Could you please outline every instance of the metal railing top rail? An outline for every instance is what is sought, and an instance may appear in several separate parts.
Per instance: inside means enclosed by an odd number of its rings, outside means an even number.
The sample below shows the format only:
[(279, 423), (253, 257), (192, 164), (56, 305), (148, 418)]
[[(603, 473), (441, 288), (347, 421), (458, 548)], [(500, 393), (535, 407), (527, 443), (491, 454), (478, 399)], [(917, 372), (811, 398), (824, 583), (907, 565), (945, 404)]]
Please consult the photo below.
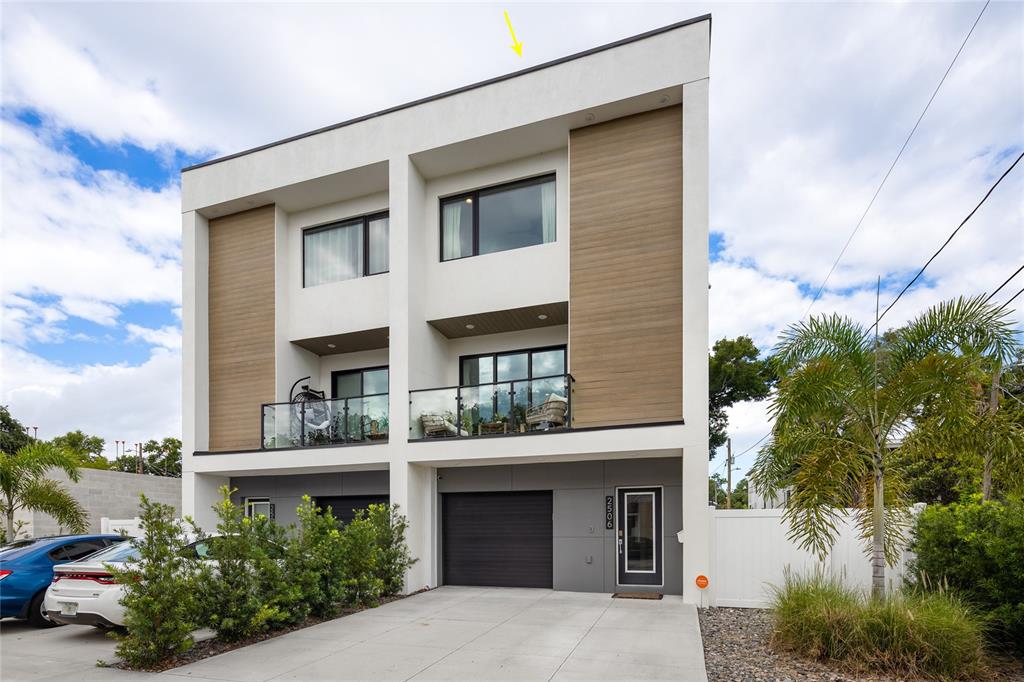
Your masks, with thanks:
[(333, 398), (326, 398), (318, 400), (300, 401), (289, 401), (266, 403), (261, 403), (261, 407), (284, 405), (294, 405), (327, 402), (332, 402), (356, 400), (375, 397), (388, 396), (390, 392), (367, 394), (356, 396)]
[(447, 386), (418, 389), (410, 389), (408, 393), (417, 393), (433, 391), (464, 389), (468, 389), (507, 384), (521, 383), (533, 381), (566, 378), (573, 382), (575, 381), (574, 377), (569, 373), (550, 375), (518, 379), (512, 379), (474, 384), (468, 384)]

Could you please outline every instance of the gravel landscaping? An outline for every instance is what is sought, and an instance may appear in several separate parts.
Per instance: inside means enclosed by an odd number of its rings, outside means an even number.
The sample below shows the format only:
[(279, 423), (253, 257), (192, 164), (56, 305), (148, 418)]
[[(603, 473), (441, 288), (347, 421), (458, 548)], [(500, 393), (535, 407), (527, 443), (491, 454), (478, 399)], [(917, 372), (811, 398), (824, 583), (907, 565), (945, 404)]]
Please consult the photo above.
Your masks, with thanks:
[[(788, 681), (841, 682), (895, 682), (900, 678), (847, 672), (821, 662), (799, 658), (771, 650), (770, 645), (772, 624), (770, 611), (758, 609), (720, 608), (698, 609), (703, 641), (708, 682)], [(999, 680), (1024, 680), (1024, 672), (1019, 662), (1001, 660), (993, 662), (995, 669), (993, 678)]]

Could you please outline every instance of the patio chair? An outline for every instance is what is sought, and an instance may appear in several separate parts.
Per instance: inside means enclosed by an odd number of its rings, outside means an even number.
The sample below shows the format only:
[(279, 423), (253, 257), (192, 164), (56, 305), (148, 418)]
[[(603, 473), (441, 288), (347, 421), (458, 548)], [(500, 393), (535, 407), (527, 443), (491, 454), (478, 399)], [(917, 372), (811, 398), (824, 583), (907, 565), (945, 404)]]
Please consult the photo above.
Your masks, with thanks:
[(426, 438), (446, 437), (452, 435), (469, 436), (468, 432), (462, 429), (457, 429), (456, 426), (443, 416), (432, 414), (421, 414), (420, 419), (425, 439)]
[(568, 402), (566, 398), (551, 392), (544, 402), (529, 409), (526, 414), (526, 423), (528, 430), (556, 428), (565, 426), (568, 406)]

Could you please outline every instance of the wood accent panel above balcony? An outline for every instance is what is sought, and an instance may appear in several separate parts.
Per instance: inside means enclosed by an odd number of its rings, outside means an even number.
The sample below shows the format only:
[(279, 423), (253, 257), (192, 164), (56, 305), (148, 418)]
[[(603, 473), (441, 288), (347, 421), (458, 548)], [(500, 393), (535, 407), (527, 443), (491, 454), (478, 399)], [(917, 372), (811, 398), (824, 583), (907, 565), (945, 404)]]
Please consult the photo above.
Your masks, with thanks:
[(486, 335), (568, 324), (568, 302), (556, 302), (546, 304), (472, 314), (427, 321), (448, 339)]
[(210, 451), (255, 449), (260, 446), (260, 407), (262, 403), (274, 402), (275, 393), (275, 206), (266, 206), (209, 221), (209, 351)]
[(678, 105), (574, 130), (570, 134), (570, 296), (569, 361), (575, 384), (573, 410), (575, 427), (623, 425), (679, 421), (682, 417), (682, 110)]

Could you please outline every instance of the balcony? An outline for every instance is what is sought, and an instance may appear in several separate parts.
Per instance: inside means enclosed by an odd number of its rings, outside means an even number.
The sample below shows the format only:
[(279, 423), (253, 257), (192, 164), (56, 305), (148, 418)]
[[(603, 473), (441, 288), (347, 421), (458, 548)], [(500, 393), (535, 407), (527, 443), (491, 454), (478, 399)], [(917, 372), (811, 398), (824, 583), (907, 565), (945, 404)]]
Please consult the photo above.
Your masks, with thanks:
[(385, 442), (388, 438), (389, 414), (388, 393), (339, 399), (262, 404), (261, 441), (262, 449), (278, 449), (362, 443)]
[(508, 435), (569, 430), (572, 423), (572, 396), (574, 380), (571, 375), (565, 374), (513, 381), (410, 391), (410, 440), (424, 440)]

